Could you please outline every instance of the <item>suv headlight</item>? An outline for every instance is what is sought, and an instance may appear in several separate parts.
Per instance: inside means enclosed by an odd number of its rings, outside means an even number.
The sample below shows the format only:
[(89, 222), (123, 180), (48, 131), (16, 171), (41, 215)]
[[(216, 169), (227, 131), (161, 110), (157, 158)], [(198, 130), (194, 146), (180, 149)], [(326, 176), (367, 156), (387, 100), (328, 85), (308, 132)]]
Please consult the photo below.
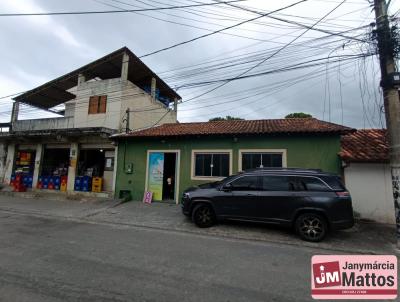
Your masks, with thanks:
[(184, 192), (182, 197), (184, 198), (182, 199), (189, 199), (190, 198), (190, 194), (185, 192), (185, 194)]

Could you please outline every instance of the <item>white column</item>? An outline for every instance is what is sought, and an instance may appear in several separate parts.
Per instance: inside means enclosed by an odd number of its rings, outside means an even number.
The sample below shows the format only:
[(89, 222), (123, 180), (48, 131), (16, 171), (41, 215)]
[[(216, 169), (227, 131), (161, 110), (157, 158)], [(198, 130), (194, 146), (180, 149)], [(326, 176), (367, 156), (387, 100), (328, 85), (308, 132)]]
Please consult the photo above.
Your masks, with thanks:
[(15, 159), (16, 145), (14, 144), (9, 144), (7, 150), (7, 157), (5, 165), (5, 170), (4, 183), (9, 184), (11, 180), (11, 176), (13, 171)]
[(117, 173), (118, 155), (118, 144), (115, 148), (114, 159), (113, 176), (113, 181), (112, 185), (113, 197), (116, 197), (116, 183)]
[(6, 157), (7, 155), (6, 148), (6, 143), (0, 143), (0, 182), (1, 184), (4, 180), (5, 170)]
[(69, 192), (73, 192), (74, 190), (74, 184), (77, 171), (77, 164), (79, 151), (79, 147), (78, 143), (71, 143), (70, 150), (70, 161), (68, 169), (68, 173), (67, 190)]
[(77, 85), (78, 87), (82, 85), (84, 82), (85, 84), (86, 78), (83, 74), (79, 74), (78, 77), (78, 81)]
[(32, 185), (32, 189), (36, 189), (37, 187), (38, 180), (41, 167), (41, 163), (43, 158), (43, 145), (41, 144), (37, 144), (36, 149), (35, 162), (34, 167), (33, 180)]
[(11, 120), (11, 130), (12, 128), (13, 123), (14, 123), (18, 120), (19, 110), (19, 102), (14, 102), (12, 107)]
[(156, 98), (156, 78), (153, 77), (151, 81), (151, 96), (154, 101)]
[(125, 81), (128, 80), (128, 75), (129, 59), (129, 55), (125, 53), (124, 52), (122, 60), (121, 77), (121, 81)]
[(178, 110), (178, 98), (174, 98), (174, 111), (177, 112)]

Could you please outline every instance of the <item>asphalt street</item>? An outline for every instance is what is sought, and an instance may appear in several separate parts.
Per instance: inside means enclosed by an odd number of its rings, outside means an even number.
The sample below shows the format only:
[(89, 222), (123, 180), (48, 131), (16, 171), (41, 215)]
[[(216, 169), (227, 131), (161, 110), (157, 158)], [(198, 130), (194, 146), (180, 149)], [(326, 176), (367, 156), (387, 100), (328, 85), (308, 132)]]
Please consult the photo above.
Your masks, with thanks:
[(38, 301), (42, 302), (51, 301), (311, 301), (310, 290), (310, 260), (312, 255), (322, 253), (315, 249), (262, 242), (256, 242), (202, 235), (137, 227), (69, 221), (64, 219), (36, 217), (3, 211), (0, 212), (0, 301)]

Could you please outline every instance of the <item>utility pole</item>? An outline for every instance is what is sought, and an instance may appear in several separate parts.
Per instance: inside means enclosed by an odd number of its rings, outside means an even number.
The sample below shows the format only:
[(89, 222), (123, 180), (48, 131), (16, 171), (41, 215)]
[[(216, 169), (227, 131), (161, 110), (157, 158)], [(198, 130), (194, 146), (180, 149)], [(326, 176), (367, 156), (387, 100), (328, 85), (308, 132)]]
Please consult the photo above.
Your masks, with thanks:
[(126, 110), (126, 127), (125, 131), (127, 134), (130, 130), (129, 126), (130, 116), (130, 110), (128, 107)]
[(377, 36), (381, 74), (381, 85), (383, 92), (386, 123), (387, 129), (389, 136), (389, 146), (390, 162), (392, 181), (395, 213), (397, 232), (397, 247), (400, 248), (400, 161), (400, 109), (399, 92), (393, 82), (393, 77), (396, 70), (393, 54), (393, 48), (390, 27), (387, 13), (388, 5), (385, 0), (374, 0), (374, 8), (375, 12)]

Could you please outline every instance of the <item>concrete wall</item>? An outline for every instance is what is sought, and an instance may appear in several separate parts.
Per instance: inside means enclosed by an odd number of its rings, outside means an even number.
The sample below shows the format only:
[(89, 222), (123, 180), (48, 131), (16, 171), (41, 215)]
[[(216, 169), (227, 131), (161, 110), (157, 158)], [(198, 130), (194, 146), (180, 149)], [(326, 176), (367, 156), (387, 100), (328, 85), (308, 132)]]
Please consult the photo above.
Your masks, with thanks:
[(75, 100), (67, 102), (65, 104), (65, 112), (64, 116), (67, 117), (73, 117), (75, 113)]
[[(182, 191), (191, 186), (209, 182), (209, 180), (191, 180), (192, 149), (210, 149), (214, 150), (223, 149), (232, 151), (232, 173), (237, 173), (239, 169), (239, 149), (286, 149), (287, 157), (287, 167), (317, 168), (335, 173), (340, 174), (341, 170), (340, 161), (337, 155), (340, 149), (340, 141), (339, 136), (292, 136), (265, 136), (239, 137), (235, 139), (232, 137), (213, 137), (173, 138), (137, 139), (124, 141), (120, 141), (118, 145), (118, 155), (116, 185), (116, 196), (119, 196), (120, 190), (131, 190), (133, 199), (142, 200), (144, 192), (146, 177), (147, 155), (147, 150), (180, 150), (179, 192), (179, 196), (181, 196)], [(123, 168), (128, 164), (133, 164), (133, 174), (127, 174)]]
[(16, 121), (13, 125), (13, 131), (25, 131), (42, 130), (55, 129), (59, 129), (74, 128), (74, 117), (61, 117), (59, 118), (46, 118), (40, 119), (20, 120)]
[(349, 163), (351, 164), (344, 169), (344, 175), (347, 189), (350, 191), (353, 199), (353, 209), (361, 215), (361, 218), (372, 220), (377, 222), (394, 224), (395, 222), (394, 205), (391, 184), (391, 174), (389, 164), (359, 163)]
[[(123, 81), (119, 78), (106, 80), (92, 81), (82, 83), (77, 87), (76, 94), (74, 118), (75, 117), (74, 127), (104, 127), (121, 131), (125, 129), (125, 122), (123, 121), (127, 107), (132, 111), (138, 111), (130, 113), (130, 129), (139, 129), (153, 126), (164, 114), (165, 116), (159, 123), (176, 122), (176, 113), (173, 111), (167, 113), (167, 109), (162, 103), (152, 100), (151, 96), (129, 81)], [(107, 104), (106, 113), (102, 114), (88, 114), (88, 108), (89, 98), (94, 95), (107, 95)]]
[[(84, 82), (70, 90), (77, 96), (75, 100), (70, 101), (65, 104), (65, 117), (24, 120), (15, 121), (13, 128), (14, 131), (28, 131), (37, 130), (58, 129), (92, 127), (103, 127), (118, 130), (119, 132), (124, 131), (126, 123), (124, 120), (127, 108), (131, 109), (129, 125), (131, 130), (146, 128), (154, 126), (157, 121), (160, 124), (177, 122), (177, 117), (176, 112), (165, 107), (165, 105), (158, 101), (153, 99), (150, 95), (129, 81), (123, 81), (119, 78)], [(89, 97), (96, 95), (107, 95), (107, 100), (106, 113), (100, 114), (88, 114)]]

